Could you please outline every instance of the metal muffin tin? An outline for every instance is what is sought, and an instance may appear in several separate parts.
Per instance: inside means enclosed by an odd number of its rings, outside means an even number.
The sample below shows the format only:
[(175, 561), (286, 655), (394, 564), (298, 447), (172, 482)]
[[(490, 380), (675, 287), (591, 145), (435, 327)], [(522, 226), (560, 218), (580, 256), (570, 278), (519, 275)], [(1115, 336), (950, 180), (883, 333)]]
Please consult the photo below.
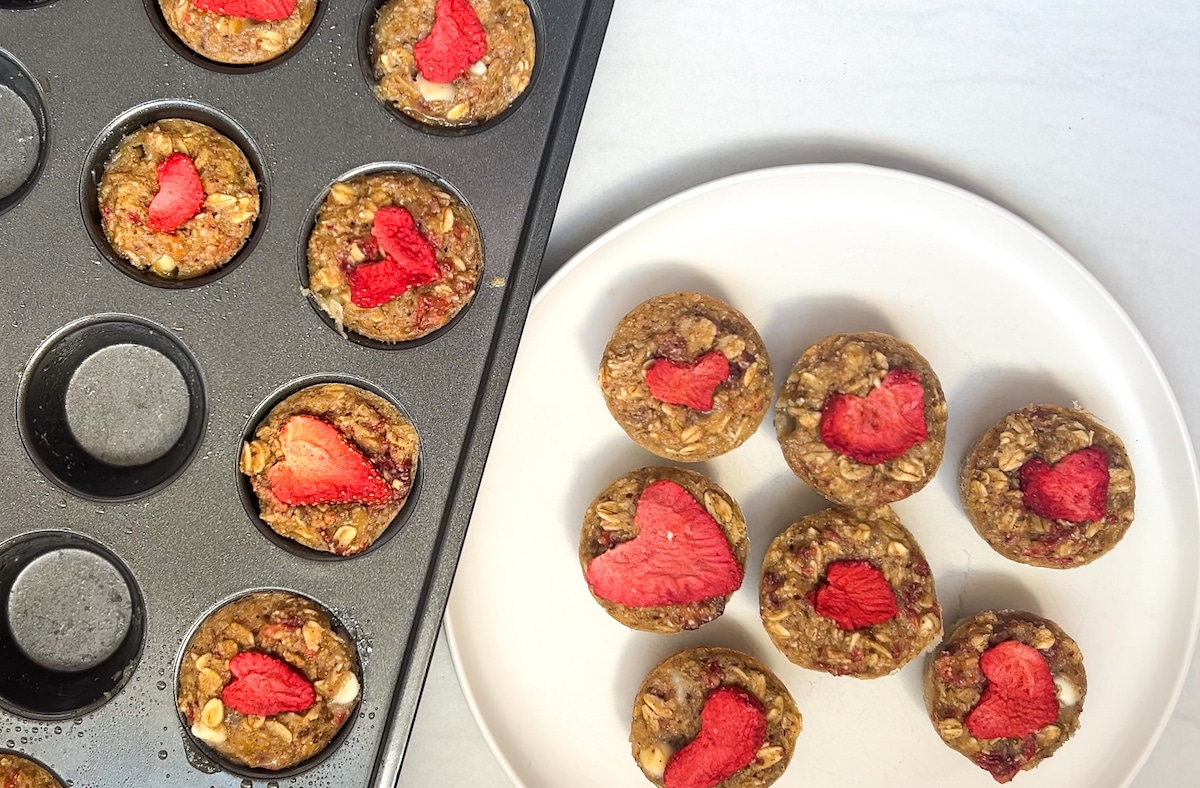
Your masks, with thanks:
[[(0, 347), (0, 397), (11, 404), (0, 428), (0, 505), (9, 513), (0, 524), (0, 749), (38, 758), (72, 786), (249, 786), (253, 780), (220, 768), (192, 743), (175, 709), (176, 663), (187, 634), (223, 601), (258, 589), (292, 589), (326, 606), (352, 633), (362, 659), (363, 700), (343, 742), (312, 768), (277, 780), (280, 785), (391, 787), (397, 779), (431, 655), (613, 0), (529, 0), (539, 39), (534, 78), (519, 104), (496, 120), (468, 132), (418, 128), (375, 100), (368, 80), (369, 26), (380, 0), (322, 0), (313, 31), (289, 57), (265, 66), (227, 69), (181, 54), (149, 0), (3, 0), (0, 4), (0, 82), (33, 106), (42, 152), (28, 184), (0, 207), (0, 302), (6, 315)], [(431, 172), (461, 194), (474, 213), (484, 244), (484, 268), (475, 299), (452, 326), (427, 341), (389, 347), (347, 340), (325, 323), (302, 294), (304, 271), (296, 268), (314, 205), (341, 174), (387, 162)], [(358, 381), (402, 406), (422, 437), (418, 487), (381, 543), (358, 557), (323, 561), (266, 537), (244, 508), (247, 490), (235, 467), (242, 438), (281, 395), (317, 380)], [(95, 170), (124, 131), (170, 114), (208, 121), (239, 143), (259, 171), (264, 210), (247, 251), (217, 276), (163, 288), (113, 257), (95, 223)], [(160, 460), (111, 468), (77, 452), (62, 403), (79, 364), (179, 420), (176, 441)], [(55, 566), (79, 567), (81, 606), (108, 604), (122, 583), (90, 588), (88, 577), (123, 578), (128, 591), (115, 614), (74, 624), (81, 640), (103, 644), (93, 663), (66, 674), (27, 661), (29, 622), (60, 579)], [(170, 359), (184, 384), (144, 371), (145, 356)], [(84, 409), (85, 423), (104, 433), (106, 411)], [(122, 347), (98, 364), (96, 349)]]

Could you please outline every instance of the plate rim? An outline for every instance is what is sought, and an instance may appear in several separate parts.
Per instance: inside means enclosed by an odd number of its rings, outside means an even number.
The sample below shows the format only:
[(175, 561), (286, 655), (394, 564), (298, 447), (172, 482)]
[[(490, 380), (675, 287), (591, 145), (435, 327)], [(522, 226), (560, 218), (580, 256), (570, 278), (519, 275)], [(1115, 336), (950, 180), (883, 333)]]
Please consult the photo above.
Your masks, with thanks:
[[(554, 288), (600, 249), (658, 214), (708, 193), (750, 181), (828, 173), (876, 177), (905, 182), (944, 193), (982, 208), (1025, 231), (1056, 254), (1090, 285), (1114, 312), (1140, 348), (1167, 397), (1172, 417), (1183, 438), (1196, 511), (1200, 513), (1200, 476), (1196, 448), (1173, 388), (1145, 337), (1117, 300), (1084, 265), (1045, 232), (1011, 210), (964, 188), (927, 176), (896, 169), (853, 162), (791, 164), (749, 170), (714, 179), (680, 191), (641, 209), (602, 233), (579, 250), (548, 279), (538, 287), (530, 306), (531, 313)], [(472, 717), (490, 752), (515, 788), (527, 788), (527, 784), (516, 772), (486, 723), (462, 661), (461, 649), (452, 614), (454, 607), (452, 585), (450, 601), (443, 614), (442, 623), (456, 678)], [(1191, 611), (1189, 632), (1181, 666), (1175, 677), (1164, 712), (1131, 769), (1121, 782), (1122, 787), (1130, 785), (1140, 772), (1159, 742), (1176, 709), (1195, 654), (1200, 626), (1200, 583), (1197, 583)], [(1199, 550), (1195, 559), (1200, 568)]]

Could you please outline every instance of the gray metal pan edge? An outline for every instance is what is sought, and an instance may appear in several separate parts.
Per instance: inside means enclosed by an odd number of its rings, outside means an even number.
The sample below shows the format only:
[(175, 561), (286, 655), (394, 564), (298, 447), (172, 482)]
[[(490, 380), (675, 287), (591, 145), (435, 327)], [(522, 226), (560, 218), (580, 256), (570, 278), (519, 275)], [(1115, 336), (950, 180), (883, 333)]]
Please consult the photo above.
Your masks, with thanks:
[[(153, 27), (141, 0), (61, 0), (35, 8), (0, 11), (0, 46), (23, 62), (40, 84), (50, 125), (48, 161), (35, 187), (0, 219), (0, 402), (7, 402), (0, 424), (0, 543), (32, 531), (73, 531), (110, 549), (131, 571), (145, 600), (145, 644), (133, 675), (111, 701), (79, 718), (42, 723), (0, 710), (0, 749), (19, 750), (50, 765), (74, 786), (240, 786), (242, 777), (197, 769), (174, 708), (174, 669), (181, 642), (201, 615), (225, 598), (256, 588), (283, 587), (307, 594), (329, 607), (359, 639), (364, 658), (361, 712), (345, 742), (326, 761), (280, 785), (383, 788), (396, 782), (437, 632), (600, 48), (613, 0), (542, 0), (532, 3), (539, 18), (538, 75), (519, 108), (494, 127), (458, 137), (425, 133), (398, 120), (375, 100), (360, 68), (358, 34), (364, 0), (330, 2), (315, 34), (292, 58), (267, 70), (235, 74), (208, 70), (178, 56)], [(156, 99), (187, 99), (217, 108), (242, 126), (263, 152), (270, 178), (271, 206), (261, 238), (246, 260), (221, 279), (190, 289), (157, 289), (121, 274), (97, 252), (83, 225), (77, 190), (86, 152), (106, 125), (134, 106)], [(14, 416), (23, 367), (45, 339), (77, 318), (109, 312), (135, 315), (167, 328), (195, 355), (207, 394), (208, 422), (194, 458), (178, 478), (150, 496), (126, 502), (96, 502), (65, 492), (37, 471), (23, 447)], [(476, 299), (452, 330), (419, 347), (383, 351), (348, 342), (324, 324), (305, 300), (297, 273), (297, 251), (307, 211), (331, 181), (345, 171), (378, 161), (406, 161), (437, 173), (465, 195), (484, 239), (485, 267)], [(358, 376), (391, 395), (406, 409), (422, 435), (422, 490), (403, 528), (378, 549), (347, 561), (314, 561), (283, 551), (260, 535), (238, 501), (236, 455), (249, 415), (276, 389), (309, 375)]]

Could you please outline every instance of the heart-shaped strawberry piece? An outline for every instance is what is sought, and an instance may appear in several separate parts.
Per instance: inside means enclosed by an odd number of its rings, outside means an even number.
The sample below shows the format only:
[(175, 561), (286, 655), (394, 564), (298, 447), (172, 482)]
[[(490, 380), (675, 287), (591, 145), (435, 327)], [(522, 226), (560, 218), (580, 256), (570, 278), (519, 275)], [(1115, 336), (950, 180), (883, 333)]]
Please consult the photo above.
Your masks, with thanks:
[(149, 206), (147, 224), (153, 231), (165, 233), (174, 232), (177, 228), (196, 215), (204, 205), (205, 195), (202, 182), (192, 158), (186, 154), (176, 152), (170, 155), (157, 166), (158, 189)]
[(971, 735), (979, 739), (1023, 737), (1057, 721), (1059, 710), (1055, 684), (1045, 657), (1036, 649), (1019, 641), (1009, 640), (997, 644), (983, 653), (980, 659), (980, 667), (988, 682), (980, 701), (966, 717), (967, 728)]
[(824, 404), (819, 428), (822, 441), (826, 446), (861, 463), (875, 465), (897, 457), (927, 438), (927, 428), (924, 411), (924, 390), (918, 375), (909, 369), (897, 368), (888, 372), (877, 386), (864, 397), (840, 393), (832, 394)]
[(647, 486), (639, 497), (634, 520), (638, 535), (595, 557), (587, 566), (586, 577), (590, 589), (598, 597), (622, 605), (642, 607), (693, 603), (730, 594), (741, 586), (744, 574), (720, 526), (686, 489), (671, 480), (658, 480)]
[(759, 749), (766, 740), (767, 724), (764, 709), (758, 699), (740, 687), (721, 686), (708, 695), (700, 712), (701, 727), (697, 736), (670, 759), (663, 774), (665, 788), (712, 788), (753, 762)]
[(437, 83), (448, 83), (460, 76), (487, 53), (487, 33), (468, 0), (438, 0), (435, 9), (435, 19), (429, 34), (417, 42), (413, 48), (414, 59), (422, 77), (426, 80)]
[(192, 0), (193, 5), (198, 9), (227, 16), (249, 19), (257, 21), (278, 21), (288, 18), (294, 12), (297, 0)]
[(645, 373), (645, 380), (652, 396), (665, 403), (684, 406), (700, 411), (712, 410), (715, 390), (729, 375), (729, 362), (721, 352), (712, 351), (704, 354), (691, 363), (673, 361), (663, 358), (657, 359)]
[(279, 431), (279, 442), (284, 459), (272, 466), (267, 474), (267, 481), (273, 495), (286, 505), (307, 505), (354, 502), (372, 504), (387, 502), (392, 498), (393, 490), (357, 447), (350, 443), (336, 427), (320, 418), (300, 413), (288, 419)]
[(815, 593), (814, 607), (821, 616), (833, 620), (842, 630), (851, 630), (885, 622), (897, 616), (898, 612), (893, 589), (879, 569), (866, 560), (846, 560), (831, 563), (827, 568), (825, 582)]
[(1052, 466), (1041, 458), (1033, 458), (1024, 463), (1019, 471), (1024, 504), (1029, 510), (1046, 519), (1067, 521), (1076, 523), (1101, 521), (1106, 514), (1109, 478), (1108, 453), (1102, 448), (1095, 445), (1069, 453)]
[(305, 677), (289, 664), (273, 656), (256, 652), (241, 652), (230, 660), (228, 667), (235, 679), (222, 690), (222, 700), (225, 706), (246, 715), (269, 716), (284, 712), (303, 712), (312, 706), (316, 699), (314, 687)]

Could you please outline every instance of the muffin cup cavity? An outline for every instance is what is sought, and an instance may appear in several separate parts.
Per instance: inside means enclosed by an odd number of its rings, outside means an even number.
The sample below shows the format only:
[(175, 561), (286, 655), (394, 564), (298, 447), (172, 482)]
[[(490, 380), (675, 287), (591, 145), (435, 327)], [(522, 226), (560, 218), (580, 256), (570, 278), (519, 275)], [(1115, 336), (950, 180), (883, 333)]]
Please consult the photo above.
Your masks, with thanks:
[(107, 703), (129, 680), (140, 657), (145, 639), (146, 611), (141, 591), (129, 568), (108, 548), (80, 534), (62, 531), (41, 531), (24, 534), (0, 545), (0, 615), (5, 623), (0, 629), (0, 707), (18, 716), (42, 720), (59, 720), (82, 715)]
[(196, 358), (168, 329), (133, 315), (105, 314), (86, 317), (69, 324), (47, 339), (28, 362), (18, 390), (17, 416), (21, 438), (32, 461), (56, 485), (83, 498), (101, 501), (123, 501), (147, 496), (163, 488), (184, 471), (200, 445), (208, 416), (204, 382)]
[[(45, 166), (49, 151), (49, 123), (40, 88), (31, 73), (15, 56), (0, 47), (0, 216), (14, 207), (33, 190)], [(0, 8), (16, 8), (33, 7), (34, 3), (25, 4), (0, 1)]]
[[(331, 630), (349, 645), (355, 662), (353, 668), (360, 685), (355, 706), (361, 706), (366, 684), (364, 673), (366, 651), (362, 642), (331, 608), (309, 595), (290, 588), (276, 587), (260, 587), (239, 592), (220, 601), (201, 615), (182, 640), (175, 662), (174, 685), (177, 700), (180, 693), (184, 662), (202, 628), (214, 616), (233, 604), (249, 600), (259, 594), (283, 593), (300, 598), (328, 617)], [(335, 753), (350, 735), (359, 716), (357, 708), (353, 707), (341, 726), (324, 747), (310, 757), (293, 765), (276, 770), (250, 767), (221, 753), (193, 733), (192, 724), (177, 706), (177, 714), (186, 742), (192, 746), (203, 756), (227, 772), (251, 780), (283, 780), (303, 773), (321, 764)]]
[(368, 164), (349, 170), (331, 181), (312, 203), (302, 226), (297, 246), (297, 262), (301, 287), (314, 311), (326, 325), (347, 339), (362, 346), (380, 350), (398, 350), (420, 346), (433, 341), (447, 333), (466, 315), (477, 298), (479, 286), (487, 266), (486, 243), (476, 222), (475, 227), (483, 256), (474, 292), (469, 299), (445, 324), (417, 338), (397, 341), (386, 341), (366, 336), (338, 322), (319, 302), (311, 287), (309, 263), (309, 241), (317, 225), (317, 220), (323, 205), (336, 184), (371, 175), (415, 175), (430, 182), (457, 201), (473, 219), (476, 213), (470, 204), (458, 190), (445, 179), (429, 170), (410, 163), (392, 161)]
[(190, 47), (172, 30), (163, 13), (159, 0), (144, 0), (147, 15), (152, 25), (162, 38), (177, 54), (194, 64), (211, 71), (230, 74), (247, 74), (262, 71), (279, 65), (296, 55), (313, 37), (319, 28), (330, 0), (318, 0), (312, 20), (298, 40), (291, 46), (273, 58), (254, 63), (226, 63), (206, 57)]
[(529, 82), (507, 107), (492, 117), (479, 122), (462, 124), (426, 122), (404, 112), (381, 96), (378, 89), (379, 83), (374, 66), (375, 56), (374, 29), (380, 10), (390, 0), (368, 0), (359, 17), (358, 42), (359, 65), (368, 89), (382, 109), (407, 125), (422, 132), (440, 136), (462, 136), (494, 128), (515, 113), (535, 88), (540, 70), (541, 51), (545, 40), (538, 4), (533, 0), (523, 0), (528, 9), (533, 28), (535, 52)]
[(393, 407), (416, 428), (415, 424), (405, 409), (394, 396), (369, 381), (351, 375), (329, 374), (309, 376), (292, 381), (269, 394), (252, 412), (242, 432), (240, 440), (233, 453), (239, 498), (254, 527), (267, 539), (281, 549), (300, 558), (324, 562), (349, 560), (377, 551), (403, 529), (415, 509), (422, 485), (423, 449), (418, 448), (416, 464), (409, 492), (400, 510), (382, 532), (369, 546), (357, 553), (344, 555), (311, 548), (276, 532), (260, 515), (260, 502), (254, 491), (250, 477), (241, 471), (241, 447), (253, 439), (258, 428), (274, 408), (289, 397), (304, 389), (321, 384), (336, 383), (357, 387), (380, 397)]
[[(85, 227), (98, 251), (121, 272), (144, 284), (171, 289), (196, 287), (218, 280), (231, 272), (251, 254), (266, 227), (270, 207), (271, 185), (265, 159), (260, 149), (245, 129), (228, 115), (210, 106), (186, 99), (164, 99), (153, 101), (134, 107), (113, 120), (103, 129), (86, 154), (79, 186), (79, 200)], [(184, 279), (171, 279), (134, 266), (114, 249), (103, 228), (99, 199), (99, 189), (106, 165), (124, 138), (139, 129), (158, 121), (176, 118), (192, 121), (208, 126), (234, 143), (245, 156), (258, 183), (259, 195), (259, 212), (249, 236), (234, 256), (220, 267), (201, 275)]]

